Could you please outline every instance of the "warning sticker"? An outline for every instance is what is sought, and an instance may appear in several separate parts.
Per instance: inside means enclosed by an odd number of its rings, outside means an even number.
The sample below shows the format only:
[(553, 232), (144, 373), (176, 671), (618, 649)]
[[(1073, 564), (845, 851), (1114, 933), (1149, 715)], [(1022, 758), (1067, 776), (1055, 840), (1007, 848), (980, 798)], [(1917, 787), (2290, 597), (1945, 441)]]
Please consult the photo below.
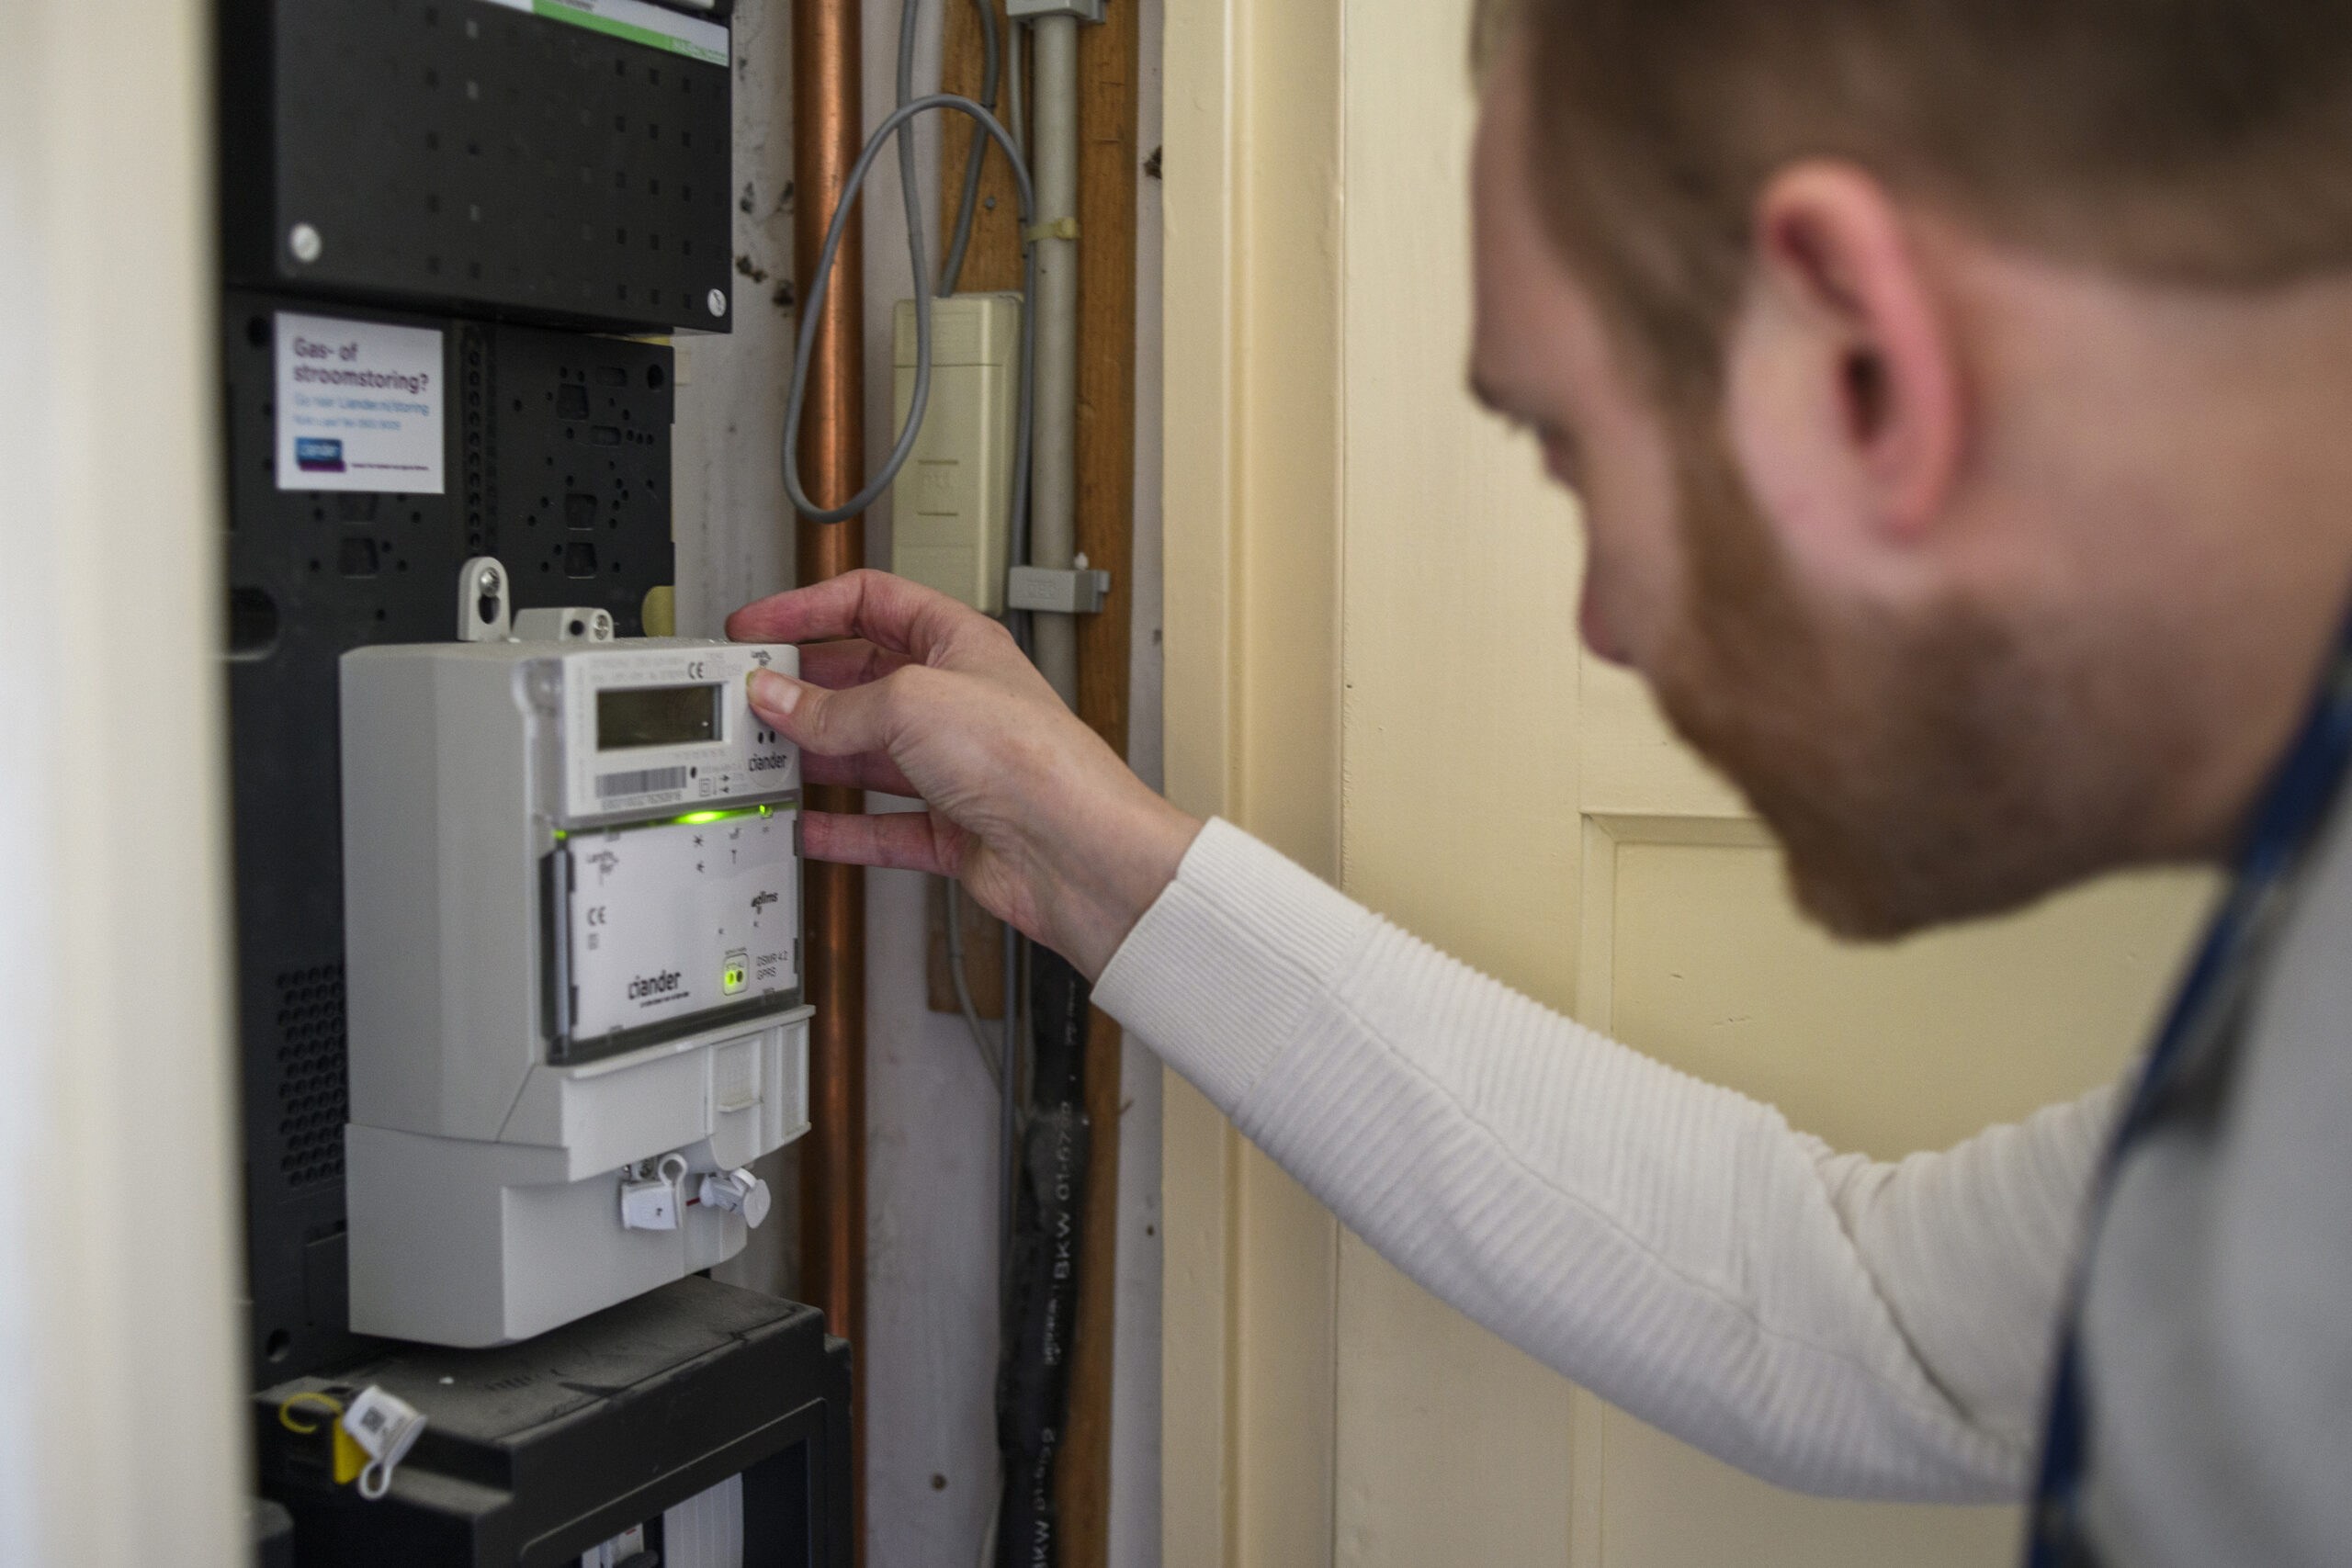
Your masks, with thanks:
[(277, 488), (282, 491), (354, 491), (438, 495), (445, 491), (443, 336), (441, 331), (281, 312), (275, 317)]

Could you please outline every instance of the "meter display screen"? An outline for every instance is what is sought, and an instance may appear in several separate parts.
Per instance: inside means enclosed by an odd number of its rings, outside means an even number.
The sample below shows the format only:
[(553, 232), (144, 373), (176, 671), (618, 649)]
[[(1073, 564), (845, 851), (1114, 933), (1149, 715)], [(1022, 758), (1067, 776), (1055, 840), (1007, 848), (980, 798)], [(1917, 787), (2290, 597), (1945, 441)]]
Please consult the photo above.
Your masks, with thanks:
[(599, 751), (712, 741), (719, 739), (719, 686), (708, 684), (599, 690), (596, 694), (596, 744)]

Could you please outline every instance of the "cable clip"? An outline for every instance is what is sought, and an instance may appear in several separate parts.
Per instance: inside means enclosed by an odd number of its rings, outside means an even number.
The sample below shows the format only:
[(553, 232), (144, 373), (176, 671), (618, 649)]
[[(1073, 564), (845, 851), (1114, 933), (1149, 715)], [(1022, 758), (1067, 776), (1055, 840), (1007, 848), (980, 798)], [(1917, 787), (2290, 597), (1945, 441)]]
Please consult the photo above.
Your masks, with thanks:
[(1080, 232), (1078, 220), (1074, 217), (1064, 217), (1027, 226), (1022, 230), (1022, 237), (1024, 243), (1034, 243), (1042, 240), (1054, 239), (1077, 241)]
[(1007, 604), (1013, 610), (1069, 615), (1099, 614), (1111, 589), (1111, 575), (1107, 570), (1087, 569), (1082, 555), (1075, 570), (1019, 566), (1009, 569), (1007, 581)]

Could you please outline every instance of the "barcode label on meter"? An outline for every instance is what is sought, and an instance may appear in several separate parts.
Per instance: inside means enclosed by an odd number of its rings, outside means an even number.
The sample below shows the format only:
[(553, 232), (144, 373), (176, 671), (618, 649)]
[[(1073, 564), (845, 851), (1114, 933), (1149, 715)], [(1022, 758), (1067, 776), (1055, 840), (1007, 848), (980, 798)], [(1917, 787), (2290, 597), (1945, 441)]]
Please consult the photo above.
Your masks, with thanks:
[(595, 788), (598, 799), (684, 790), (687, 781), (687, 770), (682, 766), (604, 774), (597, 777)]

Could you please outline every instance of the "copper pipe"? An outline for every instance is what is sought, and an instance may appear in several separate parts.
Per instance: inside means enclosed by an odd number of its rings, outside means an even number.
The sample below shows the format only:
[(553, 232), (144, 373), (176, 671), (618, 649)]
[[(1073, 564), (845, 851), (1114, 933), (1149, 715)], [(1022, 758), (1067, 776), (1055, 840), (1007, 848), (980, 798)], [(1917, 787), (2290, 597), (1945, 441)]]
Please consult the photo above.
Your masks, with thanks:
[[(863, 1354), (865, 1258), (865, 885), (857, 868), (813, 863), (808, 867), (805, 906), (808, 937), (808, 995), (816, 1010), (810, 1034), (810, 1132), (801, 1142), (800, 1217), (803, 1294), (825, 1313), (830, 1329)], [(792, 7), (796, 279), (804, 300), (810, 291), (821, 243), (862, 142), (860, 0), (798, 0)], [(800, 469), (812, 499), (828, 505), (856, 492), (865, 480), (862, 227), (854, 221), (844, 233), (821, 315), (799, 330), (817, 333), (801, 430)], [(797, 581), (804, 586), (864, 565), (863, 519), (826, 526), (797, 519)], [(865, 1366), (859, 1361), (853, 1385), (852, 1433), (857, 1557), (864, 1558), (865, 1476)], [(813, 811), (862, 811), (862, 795), (841, 788), (810, 788), (807, 803)]]

